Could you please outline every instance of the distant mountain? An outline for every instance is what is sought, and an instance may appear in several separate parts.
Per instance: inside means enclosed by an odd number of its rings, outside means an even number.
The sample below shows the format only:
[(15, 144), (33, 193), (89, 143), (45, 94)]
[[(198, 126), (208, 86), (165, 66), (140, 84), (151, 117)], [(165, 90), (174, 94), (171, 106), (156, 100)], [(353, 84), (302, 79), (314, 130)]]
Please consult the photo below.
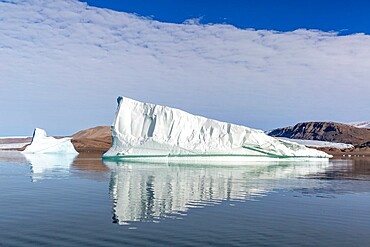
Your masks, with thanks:
[(361, 148), (370, 147), (370, 129), (364, 128), (355, 127), (351, 125), (347, 124), (331, 122), (306, 122), (302, 123), (299, 123), (294, 126), (290, 126), (282, 128), (275, 129), (267, 132), (268, 135), (276, 137), (283, 137), (293, 139), (298, 139), (313, 140), (333, 142), (351, 144), (357, 148)]
[(22, 137), (0, 137), (0, 150), (20, 150), (20, 151), (24, 150), (24, 146), (29, 145), (32, 139), (32, 137), (24, 136)]

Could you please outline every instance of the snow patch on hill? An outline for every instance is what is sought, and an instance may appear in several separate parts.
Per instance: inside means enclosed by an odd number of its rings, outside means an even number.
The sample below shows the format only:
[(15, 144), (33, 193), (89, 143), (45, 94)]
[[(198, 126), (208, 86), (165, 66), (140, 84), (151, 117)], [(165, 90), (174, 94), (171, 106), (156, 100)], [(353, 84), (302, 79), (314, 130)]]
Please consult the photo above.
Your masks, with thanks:
[(361, 122), (356, 122), (348, 123), (349, 125), (359, 128), (369, 128), (370, 130), (370, 121), (359, 121)]
[(331, 142), (323, 141), (312, 140), (296, 139), (292, 139), (288, 138), (278, 137), (278, 139), (286, 141), (290, 141), (293, 142), (310, 147), (325, 147), (332, 148), (345, 149), (354, 148), (354, 146), (350, 144), (340, 143)]

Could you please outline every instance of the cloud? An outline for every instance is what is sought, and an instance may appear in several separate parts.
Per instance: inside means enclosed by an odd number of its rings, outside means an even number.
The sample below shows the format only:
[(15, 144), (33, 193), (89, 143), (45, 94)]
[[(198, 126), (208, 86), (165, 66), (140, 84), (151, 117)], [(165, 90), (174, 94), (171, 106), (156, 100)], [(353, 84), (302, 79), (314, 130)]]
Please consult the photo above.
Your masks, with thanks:
[(45, 128), (52, 134), (70, 134), (80, 129), (96, 125), (110, 124), (115, 110), (115, 99), (119, 94), (145, 101), (169, 105), (212, 118), (265, 129), (308, 120), (325, 120), (344, 121), (367, 120), (370, 113), (368, 96), (370, 92), (370, 36), (363, 34), (340, 36), (336, 33), (301, 29), (290, 32), (280, 32), (267, 30), (239, 29), (230, 25), (203, 25), (195, 21), (179, 24), (163, 23), (130, 14), (92, 7), (75, 0), (16, 0), (12, 1), (0, 1), (0, 94), (1, 114), (0, 134), (28, 134), (37, 126)]

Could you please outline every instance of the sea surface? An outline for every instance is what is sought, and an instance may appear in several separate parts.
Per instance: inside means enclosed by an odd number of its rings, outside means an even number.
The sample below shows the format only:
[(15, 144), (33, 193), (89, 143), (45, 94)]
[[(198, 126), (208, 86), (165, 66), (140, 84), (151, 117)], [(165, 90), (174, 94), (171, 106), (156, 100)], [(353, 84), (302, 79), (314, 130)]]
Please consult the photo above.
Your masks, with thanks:
[(252, 163), (236, 166), (231, 166), (225, 163), (219, 165), (195, 164), (191, 165), (112, 162), (104, 162), (96, 155), (67, 156), (63, 155), (23, 155), (17, 152), (0, 152), (0, 246), (370, 246), (370, 159), (362, 157), (324, 162), (294, 162)]

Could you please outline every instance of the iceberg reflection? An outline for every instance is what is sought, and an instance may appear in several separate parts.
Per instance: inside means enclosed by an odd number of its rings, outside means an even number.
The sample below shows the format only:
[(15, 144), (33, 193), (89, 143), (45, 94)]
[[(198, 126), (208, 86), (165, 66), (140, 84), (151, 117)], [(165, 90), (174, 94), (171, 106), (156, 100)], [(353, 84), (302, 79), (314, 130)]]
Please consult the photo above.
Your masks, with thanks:
[(252, 164), (245, 166), (225, 166), (158, 164), (132, 163), (126, 162), (117, 163), (103, 161), (111, 170), (110, 193), (113, 199), (114, 222), (124, 224), (135, 221), (158, 222), (161, 218), (168, 217), (176, 218), (185, 215), (189, 208), (198, 207), (220, 203), (225, 200), (233, 201), (238, 200), (244, 201), (257, 198), (275, 189), (283, 189), (290, 186), (285, 178), (298, 177), (322, 171), (328, 166), (330, 162), (276, 162)]
[(31, 165), (31, 173), (32, 171), (31, 179), (33, 183), (39, 180), (46, 179), (53, 179), (60, 178), (68, 176), (70, 171), (70, 167), (77, 155), (78, 154), (43, 154), (23, 153), (23, 154)]

